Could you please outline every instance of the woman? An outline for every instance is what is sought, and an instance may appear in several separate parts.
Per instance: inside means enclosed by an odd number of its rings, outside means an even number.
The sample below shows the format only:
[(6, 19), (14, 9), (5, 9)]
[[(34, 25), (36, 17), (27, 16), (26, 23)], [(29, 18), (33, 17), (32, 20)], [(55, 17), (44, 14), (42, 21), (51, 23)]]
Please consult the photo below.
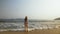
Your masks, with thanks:
[(24, 24), (25, 28), (25, 31), (28, 32), (28, 22), (27, 15), (24, 20), (25, 20)]

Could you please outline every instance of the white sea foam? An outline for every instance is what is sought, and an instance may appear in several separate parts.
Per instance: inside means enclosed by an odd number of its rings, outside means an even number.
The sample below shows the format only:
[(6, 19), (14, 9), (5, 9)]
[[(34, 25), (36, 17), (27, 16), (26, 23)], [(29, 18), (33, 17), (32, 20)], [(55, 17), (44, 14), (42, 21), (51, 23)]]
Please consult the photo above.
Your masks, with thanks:
[[(21, 23), (9, 23), (5, 22), (7, 23), (0, 23), (0, 31), (24, 31), (24, 23), (23, 22)], [(53, 24), (54, 23), (50, 24), (45, 23), (41, 23), (37, 22), (39, 23), (35, 22), (37, 23), (31, 22), (33, 23), (29, 23), (28, 26), (28, 31), (34, 30), (37, 29), (49, 29), (58, 28), (58, 27), (55, 23)]]

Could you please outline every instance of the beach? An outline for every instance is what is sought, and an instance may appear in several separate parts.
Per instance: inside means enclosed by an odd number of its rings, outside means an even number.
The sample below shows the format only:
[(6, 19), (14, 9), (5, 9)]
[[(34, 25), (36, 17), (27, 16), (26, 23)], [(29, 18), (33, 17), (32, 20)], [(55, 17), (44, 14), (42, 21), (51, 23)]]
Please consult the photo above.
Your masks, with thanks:
[(10, 31), (0, 32), (0, 34), (60, 34), (60, 28), (56, 28), (58, 29), (41, 29), (43, 30), (40, 29), (27, 32), (23, 32), (17, 31)]
[(33, 22), (29, 22), (28, 25), (28, 32), (23, 31), (25, 30), (24, 27), (25, 29), (24, 24), (24, 22), (1, 22), (0, 25), (0, 34), (60, 34), (60, 29), (59, 25), (60, 27), (60, 22), (38, 22), (40, 21), (36, 22), (35, 21)]
[(0, 34), (60, 34), (60, 0), (0, 0), (0, 6), (1, 4), (0, 9)]
[[(55, 23), (55, 22), (37, 22), (35, 23), (35, 22), (32, 22), (33, 23), (29, 22), (29, 27), (30, 29), (33, 28), (32, 31), (29, 31), (29, 32), (24, 32), (24, 31), (22, 31), (23, 30), (24, 26), (23, 26), (23, 23), (20, 22), (17, 22), (17, 23), (8, 23), (7, 21), (6, 23), (0, 23), (0, 29), (2, 29), (0, 30), (0, 34), (60, 34), (60, 27), (58, 27), (58, 26), (60, 26), (59, 22), (58, 24), (56, 24), (57, 22)], [(8, 29), (8, 31), (1, 31), (2, 30), (5, 28), (5, 29)], [(11, 30), (9, 30), (9, 28), (12, 28), (12, 31)], [(16, 28), (15, 30), (14, 28)], [(46, 24), (49, 23), (49, 24)], [(41, 24), (41, 23), (43, 23)], [(53, 23), (51, 24), (51, 23)], [(17, 31), (17, 30), (19, 30)], [(47, 26), (48, 25), (48, 26)], [(57, 27), (56, 26), (57, 26)], [(3, 29), (2, 28), (3, 28)], [(41, 29), (42, 28), (42, 29)]]

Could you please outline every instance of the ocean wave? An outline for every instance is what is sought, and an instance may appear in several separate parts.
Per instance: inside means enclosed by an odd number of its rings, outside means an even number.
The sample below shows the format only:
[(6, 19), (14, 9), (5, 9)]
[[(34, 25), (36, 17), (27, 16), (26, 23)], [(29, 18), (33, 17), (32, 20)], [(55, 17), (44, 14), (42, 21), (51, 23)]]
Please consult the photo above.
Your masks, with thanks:
[[(22, 23), (0, 23), (0, 31), (24, 31), (24, 24)], [(50, 24), (46, 24), (34, 23), (29, 23), (28, 26), (28, 31), (34, 30), (37, 29), (49, 29), (58, 28), (58, 26), (53, 24), (52, 25)]]

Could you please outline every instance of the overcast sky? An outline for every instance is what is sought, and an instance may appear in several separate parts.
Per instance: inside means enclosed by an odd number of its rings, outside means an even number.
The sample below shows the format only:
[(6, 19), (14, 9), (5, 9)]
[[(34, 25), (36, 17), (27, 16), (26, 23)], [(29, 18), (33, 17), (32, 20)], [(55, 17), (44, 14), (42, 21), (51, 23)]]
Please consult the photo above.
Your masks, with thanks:
[(60, 17), (60, 0), (0, 0), (0, 18), (24, 18), (26, 16), (30, 17), (28, 18), (31, 19), (49, 19), (50, 20), (55, 18)]

